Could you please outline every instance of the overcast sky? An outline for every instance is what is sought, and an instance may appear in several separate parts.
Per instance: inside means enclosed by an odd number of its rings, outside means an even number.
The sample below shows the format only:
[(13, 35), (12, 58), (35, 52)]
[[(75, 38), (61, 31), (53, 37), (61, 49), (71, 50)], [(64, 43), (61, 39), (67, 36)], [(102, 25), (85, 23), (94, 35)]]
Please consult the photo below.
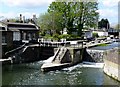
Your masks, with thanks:
[[(32, 15), (36, 14), (37, 16), (37, 17), (42, 13), (47, 12), (47, 9), (51, 2), (55, 0), (0, 0), (0, 20), (4, 18), (12, 18), (19, 17), (19, 14), (21, 14), (27, 18), (31, 18), (32, 16)], [(100, 14), (100, 19), (103, 18), (107, 18), (109, 20), (110, 24), (112, 24), (113, 25), (118, 23), (118, 1), (120, 0), (98, 0), (99, 4), (99, 10), (98, 10)]]

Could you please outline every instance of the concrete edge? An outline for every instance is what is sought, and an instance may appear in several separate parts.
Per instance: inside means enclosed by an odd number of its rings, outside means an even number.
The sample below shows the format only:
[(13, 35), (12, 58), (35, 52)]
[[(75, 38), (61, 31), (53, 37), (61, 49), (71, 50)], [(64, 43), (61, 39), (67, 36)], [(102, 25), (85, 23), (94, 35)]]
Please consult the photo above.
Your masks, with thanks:
[[(0, 31), (0, 59), (2, 59), (2, 31)], [(0, 62), (0, 87), (2, 86), (2, 62)]]

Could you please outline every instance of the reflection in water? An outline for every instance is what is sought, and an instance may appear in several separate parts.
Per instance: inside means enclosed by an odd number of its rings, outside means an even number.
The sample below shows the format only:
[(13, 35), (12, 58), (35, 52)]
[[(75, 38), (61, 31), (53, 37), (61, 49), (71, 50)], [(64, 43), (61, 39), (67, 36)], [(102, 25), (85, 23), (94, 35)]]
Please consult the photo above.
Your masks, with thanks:
[(79, 64), (75, 66), (63, 69), (64, 70), (57, 71), (59, 70), (53, 71), (52, 71), (45, 73), (41, 72), (40, 68), (43, 63), (43, 62), (40, 61), (38, 62), (23, 64), (15, 65), (3, 66), (3, 77), (2, 81), (3, 85), (117, 85), (119, 84), (120, 86), (120, 83), (119, 83), (116, 81), (107, 76), (103, 73), (103, 69), (98, 67), (91, 67), (88, 65), (85, 66), (85, 64)]
[(107, 45), (109, 46), (99, 46), (90, 48), (90, 49), (101, 50), (106, 50), (111, 49), (115, 47), (119, 47), (120, 45), (120, 43), (118, 42), (114, 42), (110, 44)]

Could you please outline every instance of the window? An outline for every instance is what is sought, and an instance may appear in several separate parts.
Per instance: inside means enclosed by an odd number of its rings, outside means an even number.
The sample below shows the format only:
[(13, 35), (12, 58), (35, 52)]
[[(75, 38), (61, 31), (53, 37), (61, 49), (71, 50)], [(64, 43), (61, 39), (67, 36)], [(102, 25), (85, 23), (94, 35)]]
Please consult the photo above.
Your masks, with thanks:
[(13, 32), (13, 41), (16, 41), (14, 40), (19, 41), (20, 39), (20, 32), (16, 31), (17, 32)]
[(6, 38), (5, 36), (2, 36), (2, 45), (7, 45)]
[(6, 41), (5, 36), (2, 36), (2, 43), (6, 43)]

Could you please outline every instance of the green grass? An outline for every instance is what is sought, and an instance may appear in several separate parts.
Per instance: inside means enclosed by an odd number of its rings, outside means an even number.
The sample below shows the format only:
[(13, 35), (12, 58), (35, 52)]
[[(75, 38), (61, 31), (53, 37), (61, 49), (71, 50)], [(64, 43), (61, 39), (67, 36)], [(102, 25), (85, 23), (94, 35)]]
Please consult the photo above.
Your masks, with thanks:
[(100, 45), (96, 45), (99, 46), (108, 46), (108, 44), (98, 44)]

